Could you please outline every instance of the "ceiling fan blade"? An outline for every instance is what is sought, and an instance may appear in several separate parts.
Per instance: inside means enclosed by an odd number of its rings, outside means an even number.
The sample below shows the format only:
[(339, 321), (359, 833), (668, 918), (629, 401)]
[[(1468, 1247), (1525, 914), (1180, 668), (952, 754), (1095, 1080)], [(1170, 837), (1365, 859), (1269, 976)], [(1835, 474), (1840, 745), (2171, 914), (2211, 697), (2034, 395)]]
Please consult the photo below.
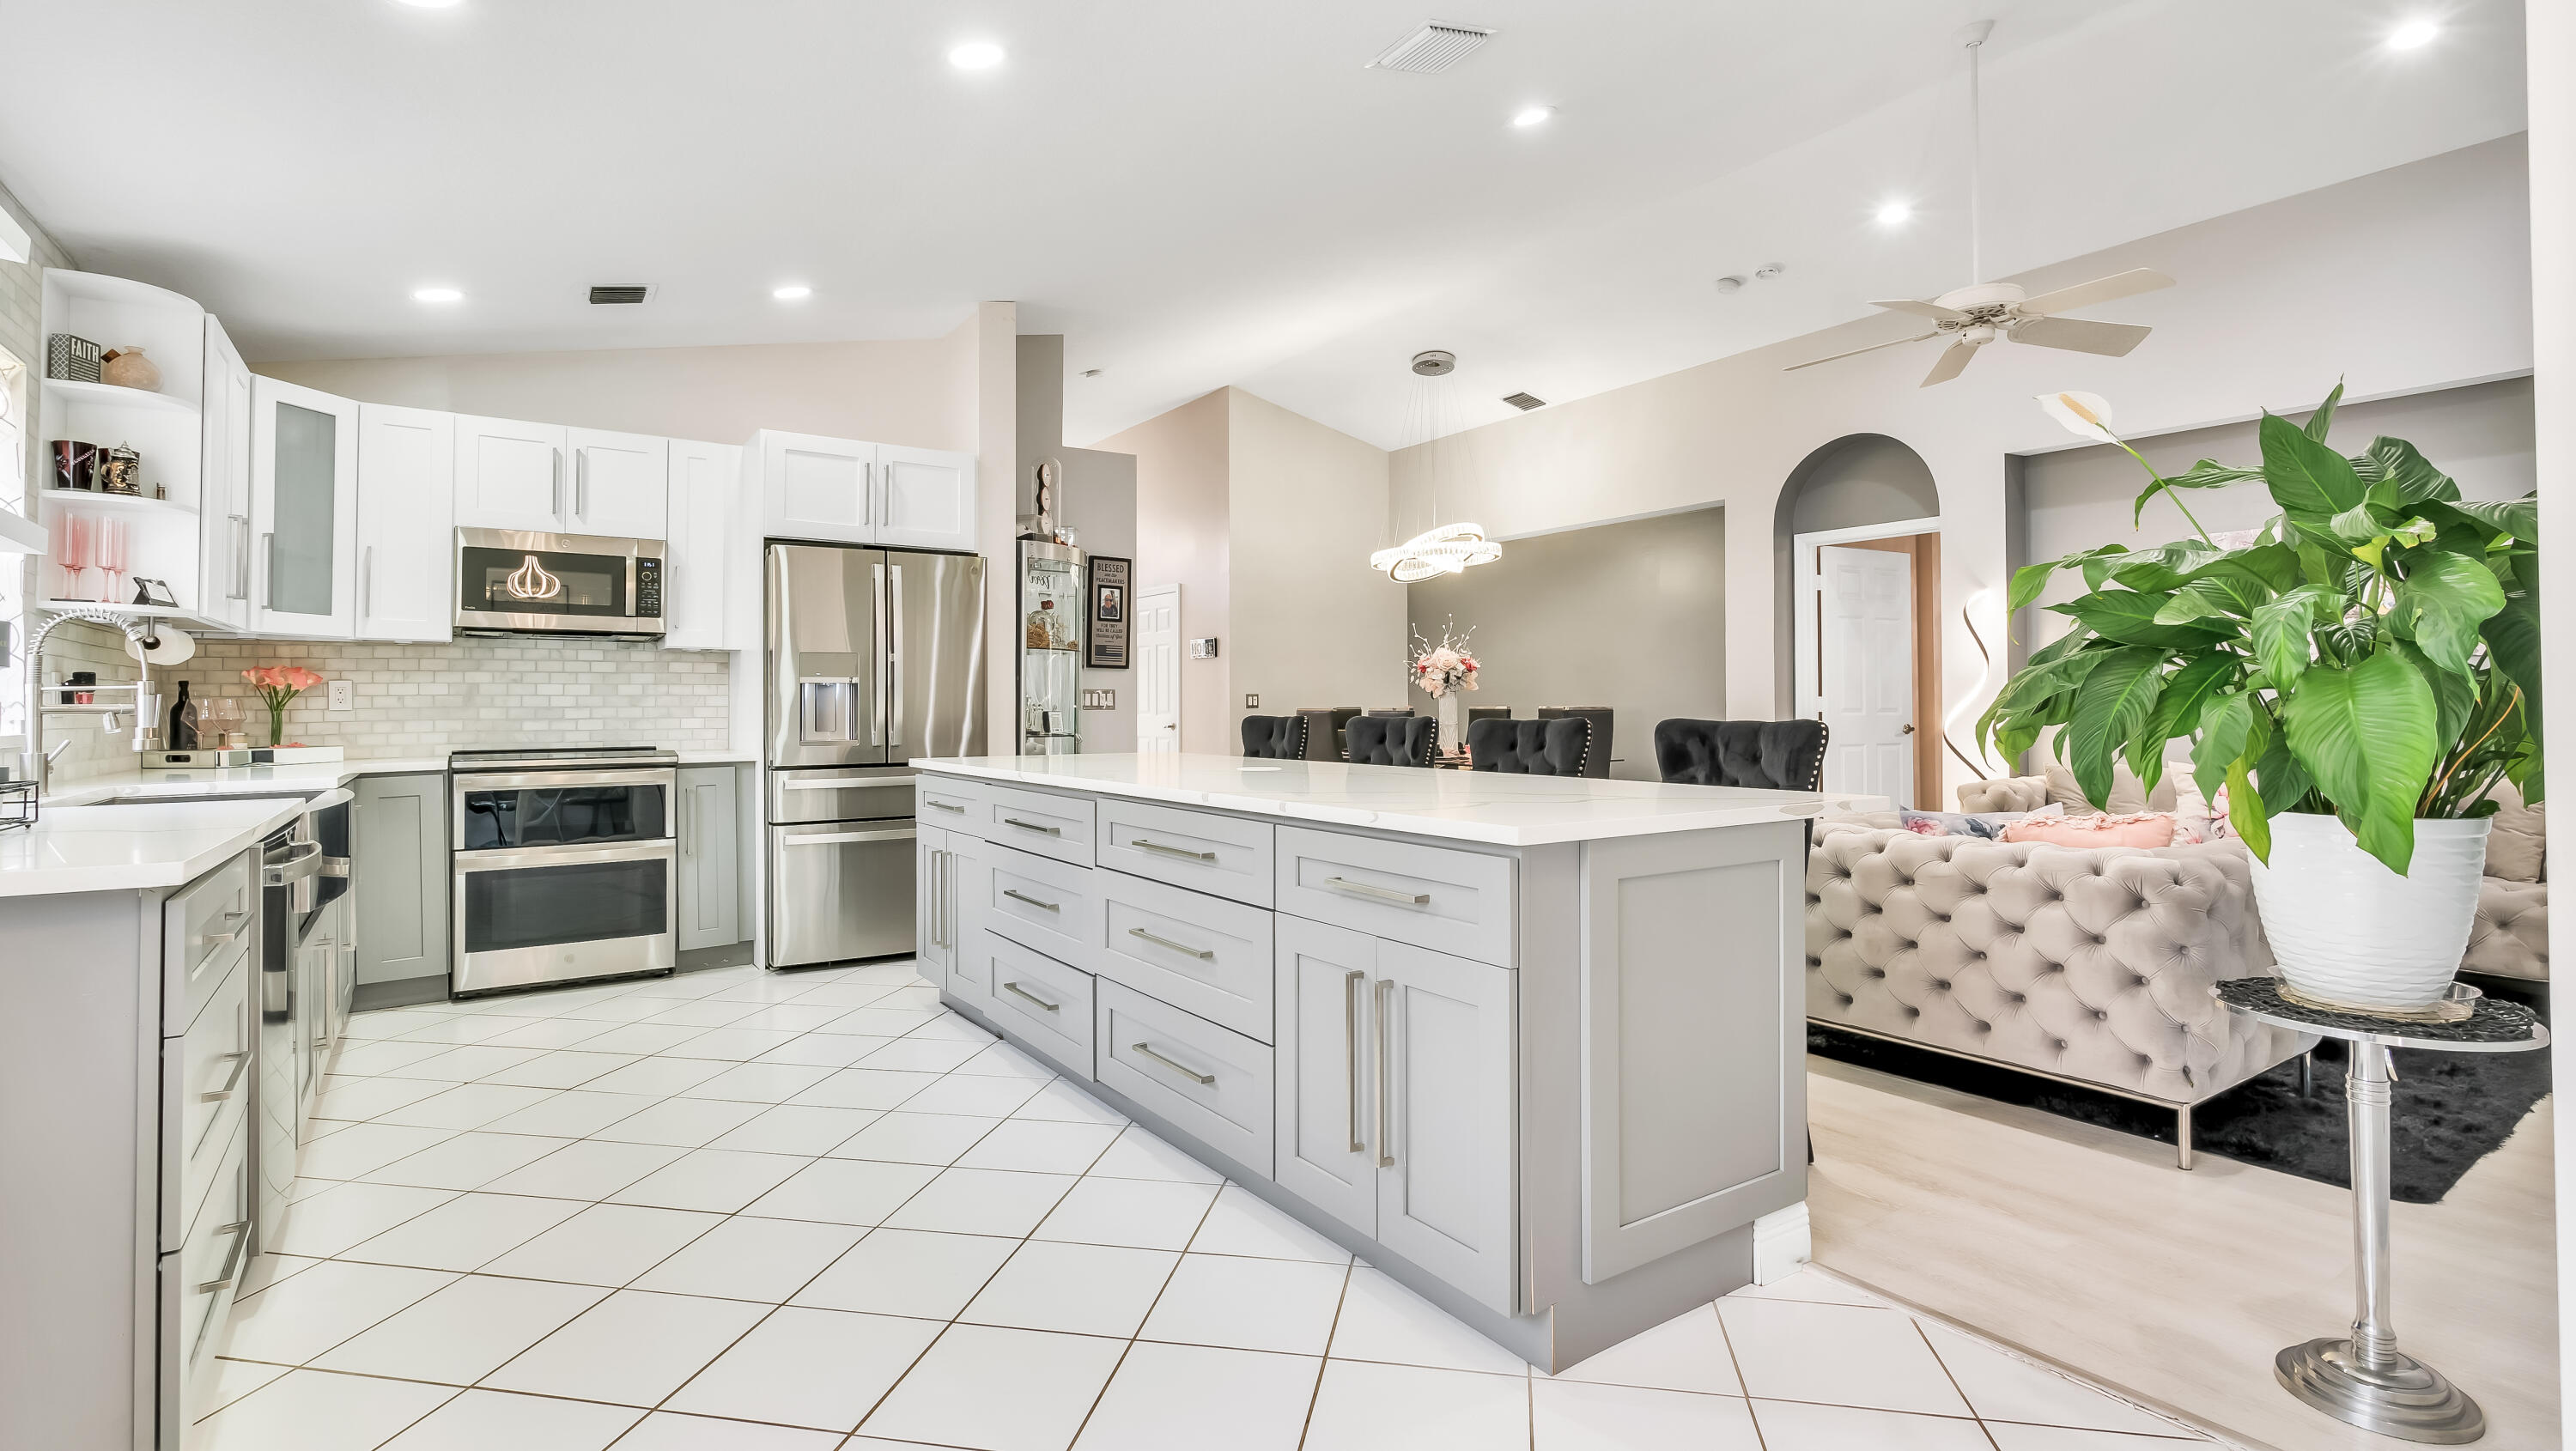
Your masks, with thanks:
[(1944, 350), (1920, 386), (1927, 387), (1948, 381), (1960, 375), (1975, 355), (1979, 345), (1961, 339)]
[(1927, 340), (1940, 335), (1937, 331), (1912, 337), (1897, 339), (1791, 365), (1783, 371), (1793, 371), (1891, 347)]
[(1907, 313), (1937, 321), (1965, 321), (1969, 315), (1958, 310), (1946, 307), (1934, 302), (1907, 299), (1873, 300), (1870, 305), (1883, 309)]
[(2008, 328), (2007, 335), (2014, 342), (2114, 357), (2126, 356), (2153, 330), (2146, 326), (2064, 318), (2044, 317), (2030, 319)]
[(2056, 290), (2025, 299), (2015, 310), (2019, 315), (2034, 317), (2069, 311), (2175, 285), (2175, 279), (2156, 270), (2139, 268)]

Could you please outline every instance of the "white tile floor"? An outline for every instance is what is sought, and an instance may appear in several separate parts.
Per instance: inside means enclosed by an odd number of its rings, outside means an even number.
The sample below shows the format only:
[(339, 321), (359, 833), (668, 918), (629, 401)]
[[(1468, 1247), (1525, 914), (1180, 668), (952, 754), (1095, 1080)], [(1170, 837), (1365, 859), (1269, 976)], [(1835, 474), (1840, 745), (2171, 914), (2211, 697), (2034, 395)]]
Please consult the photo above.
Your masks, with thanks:
[(1815, 1269), (1682, 1316), (1555, 1378), (1541, 1374), (952, 1013), (903, 965), (780, 975), (744, 970), (359, 1015), (328, 1084), (287, 1220), (244, 1284), (205, 1430), (210, 1451), (874, 1451), (919, 1445), (994, 1451), (1360, 1451), (1371, 1448), (1555, 1451), (2151, 1451), (2200, 1438), (2127, 1402), (1905, 1313)]

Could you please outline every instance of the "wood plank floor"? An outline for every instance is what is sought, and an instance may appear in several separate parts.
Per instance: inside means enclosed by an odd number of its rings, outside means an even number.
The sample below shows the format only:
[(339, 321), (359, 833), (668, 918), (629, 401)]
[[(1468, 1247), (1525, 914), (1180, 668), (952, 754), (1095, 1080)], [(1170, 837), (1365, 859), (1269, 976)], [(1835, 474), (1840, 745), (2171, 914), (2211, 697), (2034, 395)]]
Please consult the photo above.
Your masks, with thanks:
[[(1810, 1199), (1817, 1262), (1874, 1288), (2160, 1405), (2245, 1443), (2285, 1451), (2382, 1451), (2398, 1443), (2342, 1425), (2291, 1399), (2272, 1379), (2271, 1358), (2281, 1346), (2341, 1331), (2351, 1317), (2349, 1200), (2346, 1191), (2204, 1153), (2192, 1173), (2177, 1171), (2167, 1146), (1811, 1056), (1809, 1086), (1816, 1159)], [(2394, 1205), (2395, 1324), (2402, 1347), (2453, 1376), (2487, 1411), (2489, 1451), (2538, 1451), (2559, 1446), (2549, 1098), (2438, 1205)]]

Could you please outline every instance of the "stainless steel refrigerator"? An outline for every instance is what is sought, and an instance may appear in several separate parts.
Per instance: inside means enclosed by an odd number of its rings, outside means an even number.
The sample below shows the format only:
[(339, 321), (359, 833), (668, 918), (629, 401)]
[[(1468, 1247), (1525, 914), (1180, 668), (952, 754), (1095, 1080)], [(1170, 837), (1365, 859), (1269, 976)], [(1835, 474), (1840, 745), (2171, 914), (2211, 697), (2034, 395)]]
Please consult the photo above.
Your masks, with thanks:
[(983, 755), (986, 743), (983, 564), (980, 557), (825, 545), (774, 543), (767, 546), (765, 619), (766, 939), (768, 965), (782, 967), (910, 954), (914, 947), (914, 884), (913, 757)]

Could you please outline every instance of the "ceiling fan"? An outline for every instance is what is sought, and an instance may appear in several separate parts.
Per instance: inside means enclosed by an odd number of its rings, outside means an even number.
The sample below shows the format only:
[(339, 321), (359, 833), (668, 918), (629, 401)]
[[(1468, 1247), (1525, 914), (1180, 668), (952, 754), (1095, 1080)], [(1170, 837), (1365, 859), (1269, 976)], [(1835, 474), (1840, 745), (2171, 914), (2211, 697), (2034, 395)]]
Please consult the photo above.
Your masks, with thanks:
[[(1920, 386), (1930, 386), (1957, 378), (1983, 345), (1998, 340), (2115, 357), (2126, 355), (2152, 331), (2145, 326), (2069, 318), (2058, 314), (2174, 285), (2173, 277), (2141, 267), (2029, 297), (2017, 284), (1976, 282), (1929, 300), (1875, 300), (1871, 305), (1932, 320), (1932, 331), (1791, 365), (1790, 372), (1869, 352), (1945, 337), (1950, 340)], [(1965, 32), (1964, 43), (1969, 52), (1969, 93), (1971, 116), (1971, 275), (1980, 275), (1981, 127), (1978, 56), (1994, 25), (1991, 20), (1973, 23)]]

